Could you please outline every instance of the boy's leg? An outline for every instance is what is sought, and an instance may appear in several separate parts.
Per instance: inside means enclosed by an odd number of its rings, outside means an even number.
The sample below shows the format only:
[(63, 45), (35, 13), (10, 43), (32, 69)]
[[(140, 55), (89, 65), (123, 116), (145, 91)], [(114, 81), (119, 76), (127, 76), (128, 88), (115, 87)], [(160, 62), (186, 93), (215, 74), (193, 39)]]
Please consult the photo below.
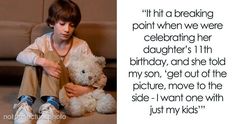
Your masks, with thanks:
[(39, 69), (38, 67), (34, 66), (26, 66), (24, 72), (20, 88), (18, 96), (19, 101), (20, 99), (20, 97), (25, 96), (29, 96), (35, 99), (36, 97), (38, 86), (39, 85), (38, 78), (39, 78), (37, 74), (37, 69)]
[(45, 53), (44, 57), (61, 65), (62, 71), (59, 79), (48, 75), (44, 70), (42, 74), (41, 87), (41, 99), (46, 103), (42, 105), (39, 109), (39, 112), (41, 115), (37, 122), (37, 124), (46, 124), (50, 122), (51, 123), (59, 123), (61, 118), (60, 114), (61, 114), (59, 110), (58, 110), (60, 105), (58, 97), (59, 97), (59, 91), (64, 84), (67, 83), (68, 83), (69, 79), (68, 77), (67, 70), (57, 54), (55, 52), (51, 51)]
[(62, 87), (64, 84), (69, 82), (68, 72), (63, 63), (59, 57), (55, 52), (51, 51), (47, 52), (44, 56), (47, 60), (48, 59), (57, 63), (61, 66), (62, 71), (59, 79), (51, 76), (49, 75), (44, 71), (42, 72), (41, 89), (41, 98), (45, 101), (47, 100), (44, 98), (50, 96), (58, 98), (59, 96), (59, 91)]
[(17, 104), (14, 104), (14, 107), (12, 108), (16, 109), (14, 121), (14, 124), (31, 124), (34, 122), (34, 118), (33, 111), (31, 107), (36, 97), (38, 87), (39, 83), (38, 85), (37, 67), (30, 66), (26, 66), (25, 69), (21, 85), (18, 96), (18, 100), (21, 101)]
[[(31, 99), (35, 100), (38, 88), (39, 88), (39, 84), (41, 77), (42, 68), (38, 66), (26, 66), (24, 72), (22, 80), (21, 85), (18, 96), (18, 100), (21, 100), (22, 95), (23, 96), (29, 96), (24, 98), (26, 99), (29, 98), (33, 98)], [(32, 52), (33, 52), (38, 55), (38, 56), (43, 57), (44, 55), (41, 51), (37, 50), (32, 50)]]

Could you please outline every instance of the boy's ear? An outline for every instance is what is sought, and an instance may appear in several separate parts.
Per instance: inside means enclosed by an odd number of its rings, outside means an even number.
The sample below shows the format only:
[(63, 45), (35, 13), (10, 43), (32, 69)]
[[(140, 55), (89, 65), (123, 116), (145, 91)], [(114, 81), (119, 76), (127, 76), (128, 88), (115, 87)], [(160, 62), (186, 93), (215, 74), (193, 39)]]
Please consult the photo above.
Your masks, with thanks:
[(54, 28), (54, 25), (53, 24), (49, 24), (50, 29), (51, 28)]

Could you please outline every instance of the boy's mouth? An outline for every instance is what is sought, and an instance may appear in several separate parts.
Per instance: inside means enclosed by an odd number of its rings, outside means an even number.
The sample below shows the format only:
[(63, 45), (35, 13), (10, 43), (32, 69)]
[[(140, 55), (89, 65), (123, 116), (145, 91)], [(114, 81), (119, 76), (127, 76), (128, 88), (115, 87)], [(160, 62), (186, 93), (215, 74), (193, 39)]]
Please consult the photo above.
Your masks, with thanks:
[(67, 34), (63, 34), (61, 35), (65, 38), (68, 38), (72, 35)]

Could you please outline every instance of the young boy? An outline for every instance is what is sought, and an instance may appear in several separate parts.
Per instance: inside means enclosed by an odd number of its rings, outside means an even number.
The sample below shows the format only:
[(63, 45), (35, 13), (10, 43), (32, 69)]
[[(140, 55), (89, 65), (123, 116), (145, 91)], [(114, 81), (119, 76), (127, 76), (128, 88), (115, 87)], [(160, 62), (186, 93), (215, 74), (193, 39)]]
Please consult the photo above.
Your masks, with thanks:
[(78, 96), (91, 91), (93, 88), (76, 85), (70, 82), (67, 72), (66, 68), (70, 62), (70, 57), (74, 53), (75, 49), (80, 49), (80, 53), (75, 54), (92, 54), (92, 53), (86, 42), (73, 36), (74, 31), (76, 27), (79, 23), (81, 19), (81, 15), (79, 7), (73, 2), (69, 0), (56, 0), (50, 7), (48, 12), (48, 16), (47, 23), (53, 30), (53, 32), (47, 33), (42, 36), (37, 38), (34, 43), (29, 46), (19, 53), (16, 60), (26, 65), (22, 80), (21, 86), (19, 92), (18, 99), (20, 102), (13, 107), (17, 110), (15, 114), (14, 124), (31, 124), (34, 120), (33, 112), (31, 107), (34, 102), (36, 98), (37, 89), (40, 88), (40, 98), (45, 102), (39, 109), (40, 116), (37, 121), (37, 124), (55, 124), (60, 123), (60, 113), (59, 108), (60, 104), (58, 98), (60, 88), (66, 83), (66, 90), (69, 97)]

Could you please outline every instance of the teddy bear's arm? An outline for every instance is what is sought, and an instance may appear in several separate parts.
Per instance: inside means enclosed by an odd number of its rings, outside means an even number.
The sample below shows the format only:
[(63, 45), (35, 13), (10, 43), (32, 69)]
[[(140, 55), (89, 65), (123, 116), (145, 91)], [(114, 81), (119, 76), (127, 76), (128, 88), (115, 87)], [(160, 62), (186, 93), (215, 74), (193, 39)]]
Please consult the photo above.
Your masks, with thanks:
[(93, 84), (93, 87), (100, 89), (103, 89), (106, 84), (107, 80), (107, 78), (105, 74), (103, 74), (101, 75), (99, 80)]

